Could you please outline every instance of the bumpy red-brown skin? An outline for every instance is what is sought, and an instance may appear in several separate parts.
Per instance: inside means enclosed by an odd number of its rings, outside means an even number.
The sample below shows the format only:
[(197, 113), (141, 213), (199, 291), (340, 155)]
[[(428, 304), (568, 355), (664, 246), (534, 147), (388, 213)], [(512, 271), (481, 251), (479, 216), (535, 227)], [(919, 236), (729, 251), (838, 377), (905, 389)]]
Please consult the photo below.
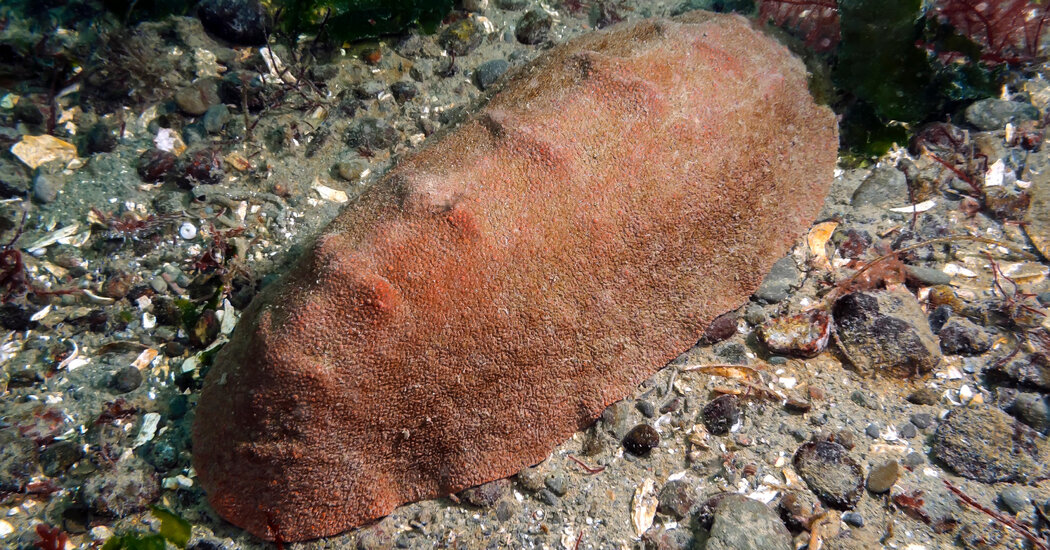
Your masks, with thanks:
[(402, 503), (444, 495), (514, 473), (545, 458), (554, 447), (698, 340), (712, 318), (745, 302), (773, 263), (811, 223), (823, 201), (836, 159), (837, 137), (834, 115), (809, 97), (803, 64), (740, 17), (692, 15), (687, 20), (646, 20), (587, 35), (553, 49), (520, 71), (479, 113), (402, 162), (336, 218), (290, 273), (256, 298), (207, 377), (194, 424), (194, 464), (212, 505), (224, 518), (265, 539), (299, 540), (335, 534), (389, 513)]

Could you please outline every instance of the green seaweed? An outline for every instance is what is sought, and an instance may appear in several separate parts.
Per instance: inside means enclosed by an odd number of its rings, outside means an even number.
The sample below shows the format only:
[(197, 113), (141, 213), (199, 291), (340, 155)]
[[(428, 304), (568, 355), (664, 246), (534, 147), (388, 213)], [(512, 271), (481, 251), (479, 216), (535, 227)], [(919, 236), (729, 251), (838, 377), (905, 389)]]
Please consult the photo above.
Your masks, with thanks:
[(134, 531), (112, 537), (102, 546), (102, 550), (165, 550), (168, 542), (179, 548), (185, 548), (189, 541), (191, 533), (191, 527), (190, 523), (173, 512), (161, 506), (153, 505), (151, 509), (152, 513), (160, 522), (159, 533), (147, 533), (139, 531)]
[(372, 38), (401, 31), (413, 25), (418, 25), (426, 33), (434, 32), (443, 19), (452, 9), (454, 0), (273, 0), (270, 5), (280, 11), (279, 26), (293, 36), (303, 33), (322, 33), (338, 40), (351, 41)]
[[(964, 103), (994, 95), (999, 87), (1003, 69), (989, 68), (979, 62), (980, 47), (925, 14), (921, 0), (839, 0), (841, 39), (832, 71), (832, 78), (840, 94), (837, 110), (843, 114), (842, 133), (844, 149), (861, 156), (877, 156), (887, 151), (894, 142), (902, 143), (905, 136), (905, 126), (942, 119)], [(961, 53), (962, 62), (942, 64), (936, 53), (948, 51)], [(932, 51), (916, 46), (921, 43), (932, 45)]]

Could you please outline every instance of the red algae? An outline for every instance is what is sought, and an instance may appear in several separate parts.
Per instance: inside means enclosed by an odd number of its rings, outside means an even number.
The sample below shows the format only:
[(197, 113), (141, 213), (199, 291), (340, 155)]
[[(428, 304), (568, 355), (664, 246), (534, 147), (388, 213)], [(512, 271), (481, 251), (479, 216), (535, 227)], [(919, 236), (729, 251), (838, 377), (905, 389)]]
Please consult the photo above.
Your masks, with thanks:
[(294, 541), (332, 535), (381, 517), (403, 503), (450, 494), (512, 473), (542, 460), (557, 445), (697, 341), (714, 317), (741, 305), (819, 212), (836, 163), (837, 133), (832, 111), (816, 105), (807, 91), (805, 68), (787, 49), (752, 28), (745, 18), (694, 13), (671, 20), (645, 20), (586, 35), (550, 50), (512, 76), (478, 113), (404, 160), (339, 215), (289, 273), (256, 298), (210, 371), (197, 409), (193, 445), (195, 469), (213, 507), (229, 521), (264, 539)]

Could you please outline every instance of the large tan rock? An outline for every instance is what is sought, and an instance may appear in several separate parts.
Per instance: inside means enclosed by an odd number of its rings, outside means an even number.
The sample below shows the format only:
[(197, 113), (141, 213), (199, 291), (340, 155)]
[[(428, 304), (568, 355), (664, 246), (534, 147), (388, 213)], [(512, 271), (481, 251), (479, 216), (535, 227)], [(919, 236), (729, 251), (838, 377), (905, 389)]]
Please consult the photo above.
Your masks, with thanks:
[(336, 218), (291, 272), (256, 298), (206, 379), (194, 426), (194, 464), (211, 503), (223, 517), (261, 537), (291, 541), (335, 534), (389, 513), (402, 503), (444, 495), (513, 473), (548, 456), (551, 449), (694, 343), (712, 318), (743, 303), (818, 212), (832, 176), (837, 147), (835, 117), (809, 97), (803, 64), (740, 17), (693, 14), (677, 20), (646, 20), (587, 35), (550, 50), (518, 73), (473, 117), (402, 162)]

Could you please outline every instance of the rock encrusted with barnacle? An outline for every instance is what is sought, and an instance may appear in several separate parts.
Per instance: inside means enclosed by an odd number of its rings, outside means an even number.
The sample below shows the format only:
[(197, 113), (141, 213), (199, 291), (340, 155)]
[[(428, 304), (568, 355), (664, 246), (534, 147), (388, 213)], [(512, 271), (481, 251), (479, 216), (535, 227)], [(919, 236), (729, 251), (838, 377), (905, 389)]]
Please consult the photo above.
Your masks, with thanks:
[(343, 211), (285, 278), (267, 288), (249, 308), (206, 379), (194, 427), (194, 464), (211, 503), (223, 517), (263, 538), (292, 541), (335, 534), (389, 513), (402, 503), (445, 495), (511, 474), (544, 458), (558, 444), (698, 340), (713, 318), (742, 304), (818, 213), (832, 176), (837, 147), (835, 116), (811, 100), (803, 64), (779, 44), (751, 28), (745, 18), (696, 13), (671, 20), (646, 20), (583, 36), (550, 50), (512, 76), (476, 115), (406, 159)]

